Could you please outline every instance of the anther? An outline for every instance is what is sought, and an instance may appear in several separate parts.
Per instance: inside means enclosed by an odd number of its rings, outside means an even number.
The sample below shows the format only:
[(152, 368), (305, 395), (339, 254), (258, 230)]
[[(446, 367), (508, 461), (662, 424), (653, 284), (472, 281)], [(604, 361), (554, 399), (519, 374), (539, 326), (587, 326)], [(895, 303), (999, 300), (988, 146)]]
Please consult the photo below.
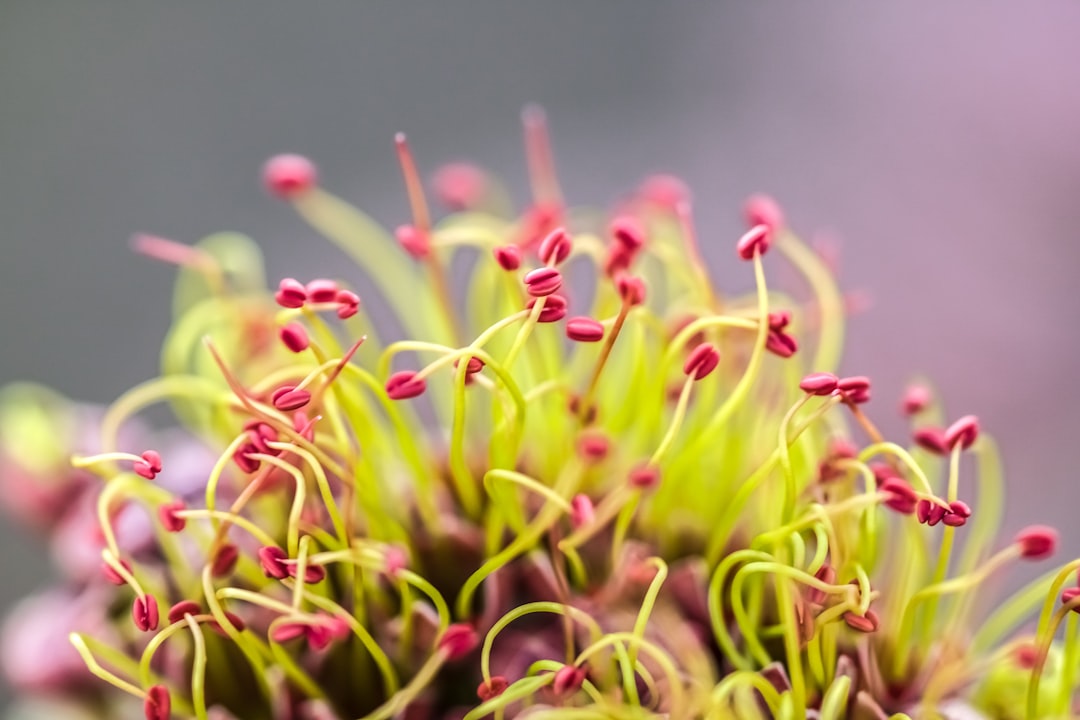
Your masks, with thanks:
[(617, 291), (624, 303), (630, 306), (636, 306), (642, 304), (646, 297), (646, 287), (644, 282), (640, 277), (628, 275), (620, 275), (616, 280), (616, 287)]
[(573, 528), (578, 529), (593, 522), (595, 518), (595, 510), (594, 505), (588, 496), (583, 494), (577, 494), (570, 501), (571, 510), (570, 515), (570, 521)]
[(929, 452), (939, 455), (943, 455), (947, 454), (949, 449), (945, 439), (945, 434), (943, 429), (931, 426), (927, 426), (916, 429), (913, 433), (913, 440), (917, 446)]
[(586, 672), (583, 668), (579, 668), (569, 665), (565, 665), (556, 672), (552, 685), (552, 689), (555, 694), (560, 697), (564, 697), (576, 692), (580, 689), (586, 677)]
[(443, 633), (438, 642), (438, 648), (446, 656), (447, 660), (452, 662), (461, 659), (470, 653), (479, 643), (479, 636), (473, 627), (464, 623), (456, 623), (450, 625)]
[(628, 476), (628, 481), (631, 486), (645, 490), (655, 487), (660, 482), (660, 470), (654, 466), (648, 465), (640, 465), (631, 470)]
[(604, 328), (601, 323), (591, 318), (582, 316), (578, 316), (567, 321), (566, 328), (567, 337), (578, 342), (597, 342), (603, 339), (604, 333)]
[(277, 304), (285, 308), (296, 309), (302, 307), (307, 302), (308, 296), (305, 286), (294, 278), (284, 278), (279, 283), (279, 288), (275, 295), (275, 299)]
[(572, 243), (569, 236), (564, 228), (554, 228), (541, 242), (538, 251), (539, 258), (546, 266), (557, 266), (566, 260), (572, 249)]
[(744, 260), (752, 260), (756, 254), (763, 255), (769, 250), (771, 232), (768, 226), (760, 224), (753, 227), (742, 236), (738, 241), (736, 246), (736, 250), (739, 257)]
[(294, 154), (283, 154), (270, 158), (263, 167), (263, 181), (267, 190), (273, 194), (287, 199), (296, 197), (312, 189), (317, 181), (317, 171), (314, 165), (308, 158)]
[(869, 378), (862, 376), (851, 376), (842, 378), (838, 380), (837, 388), (842, 394), (846, 402), (853, 404), (862, 404), (869, 401), (871, 384)]
[(316, 279), (309, 282), (305, 287), (308, 298), (312, 303), (331, 303), (335, 301), (339, 290), (338, 285), (335, 281), (327, 279)]
[(147, 720), (170, 720), (171, 716), (171, 701), (168, 689), (163, 685), (154, 685), (148, 689), (144, 703), (144, 715)]
[(514, 245), (498, 246), (493, 249), (493, 256), (502, 269), (508, 271), (515, 271), (520, 267), (522, 259), (522, 254), (520, 249)]
[(541, 267), (526, 273), (523, 279), (527, 292), (534, 297), (543, 297), (550, 296), (562, 287), (562, 275), (557, 269), (550, 267)]
[(257, 554), (263, 570), (267, 577), (280, 580), (284, 579), (289, 576), (289, 571), (284, 562), (289, 558), (284, 550), (275, 546), (265, 546), (260, 548)]
[(916, 509), (917, 518), (920, 523), (926, 524), (932, 527), (936, 525), (944, 519), (947, 510), (939, 504), (926, 499), (923, 499), (918, 502)]
[(173, 501), (162, 505), (158, 507), (158, 516), (163, 527), (169, 532), (175, 533), (180, 532), (186, 527), (186, 518), (177, 515), (177, 513), (188, 509), (185, 503), (182, 499), (178, 498)]
[(959, 445), (962, 449), (967, 449), (974, 443), (978, 436), (979, 430), (979, 426), (977, 417), (973, 415), (967, 415), (956, 421), (944, 431), (944, 437), (945, 445), (951, 450), (955, 448)]
[(799, 386), (801, 390), (810, 395), (821, 396), (826, 396), (830, 395), (837, 389), (838, 381), (837, 376), (831, 373), (812, 373), (805, 376), (801, 381)]
[(465, 163), (451, 163), (436, 170), (431, 180), (432, 188), (438, 201), (447, 208), (453, 211), (461, 211), (480, 206), (488, 192), (489, 180), (485, 171), (473, 165)]
[[(326, 571), (322, 566), (309, 564), (305, 566), (304, 581), (307, 584), (316, 584), (322, 581), (326, 576)], [(296, 578), (297, 574), (298, 564), (293, 561), (286, 562), (289, 576)]]
[(157, 602), (153, 595), (148, 594), (138, 596), (134, 599), (132, 609), (132, 616), (136, 628), (143, 632), (155, 631), (158, 627), (159, 621), (159, 612)]
[(767, 350), (780, 357), (785, 359), (794, 355), (798, 349), (798, 344), (794, 337), (782, 331), (772, 330), (767, 334), (765, 346)]
[(422, 378), (416, 378), (417, 372), (406, 370), (397, 372), (390, 376), (385, 385), (387, 395), (394, 400), (401, 400), (414, 398), (424, 393), (426, 389), (426, 381)]
[(1044, 560), (1054, 554), (1058, 541), (1058, 533), (1054, 528), (1043, 525), (1034, 525), (1023, 529), (1014, 537), (1014, 542), (1020, 549), (1021, 557), (1031, 560)]
[(310, 341), (307, 333), (304, 327), (300, 323), (292, 322), (282, 327), (278, 333), (282, 342), (289, 350), (295, 353), (301, 353), (309, 347)]
[(632, 255), (642, 248), (645, 242), (645, 233), (641, 223), (635, 218), (628, 216), (621, 216), (612, 220), (610, 227), (610, 232), (616, 243)]
[(744, 216), (749, 227), (762, 225), (774, 232), (781, 230), (785, 225), (784, 212), (773, 197), (763, 194), (754, 194), (747, 199), (744, 205)]
[(484, 702), (488, 701), (502, 694), (509, 686), (507, 679), (502, 676), (492, 676), (489, 680), (482, 682), (477, 689), (477, 695), (480, 700)]
[(218, 549), (213, 558), (211, 564), (211, 573), (213, 577), (218, 578), (226, 577), (231, 574), (237, 563), (239, 556), (239, 551), (236, 545), (229, 543), (225, 543)]
[(283, 386), (274, 391), (271, 397), (272, 404), (277, 409), (283, 412), (290, 412), (306, 406), (311, 401), (311, 393), (302, 389), (297, 389), (292, 386)]
[[(120, 587), (126, 583), (125, 579), (107, 562), (102, 562), (101, 569), (102, 574), (109, 583)], [(132, 571), (132, 567), (128, 561), (121, 559), (117, 562), (129, 575)]]
[(428, 236), (413, 225), (402, 225), (395, 229), (395, 236), (401, 246), (408, 254), (417, 259), (422, 259), (426, 257), (430, 254), (431, 250), (430, 242)]
[(876, 612), (872, 610), (867, 610), (866, 615), (862, 616), (850, 611), (844, 613), (843, 618), (846, 624), (853, 629), (859, 632), (866, 633), (871, 633), (877, 630), (880, 622), (879, 618)]
[(170, 624), (176, 623), (183, 619), (185, 615), (196, 615), (200, 614), (202, 610), (198, 603), (190, 600), (182, 600), (171, 607), (167, 614), (167, 618)]
[(681, 205), (689, 203), (692, 199), (690, 190), (684, 181), (677, 177), (667, 174), (657, 174), (648, 177), (642, 182), (637, 191), (642, 200), (661, 209), (673, 212)]
[(590, 463), (595, 463), (604, 459), (608, 454), (610, 450), (610, 441), (606, 436), (598, 431), (587, 431), (580, 436), (578, 440), (577, 447), (579, 455), (586, 461)]
[(684, 363), (683, 370), (684, 374), (692, 377), (696, 380), (701, 380), (715, 370), (719, 363), (720, 355), (715, 346), (710, 343), (702, 343), (692, 350)]
[(159, 453), (153, 450), (147, 450), (141, 454), (142, 461), (133, 462), (133, 471), (145, 479), (152, 480), (162, 471), (162, 459)]
[(953, 527), (959, 527), (965, 525), (972, 512), (971, 508), (963, 501), (957, 500), (949, 503), (950, 509), (942, 516), (942, 521), (945, 525)]
[[(547, 297), (537, 320), (540, 323), (551, 323), (560, 321), (567, 315), (568, 307), (567, 300), (563, 296), (556, 294), (552, 294)], [(527, 303), (527, 308), (531, 310), (534, 306), (537, 300), (534, 298)]]
[[(1074, 587), (1070, 588), (1067, 588), (1061, 592), (1061, 601), (1063, 605), (1070, 603), (1080, 597), (1080, 587)], [(1076, 606), (1072, 608), (1072, 612), (1080, 614), (1080, 606)]]
[(260, 461), (251, 456), (261, 451), (254, 443), (245, 443), (238, 448), (233, 454), (232, 458), (235, 464), (245, 473), (254, 473), (260, 466)]
[(922, 412), (929, 405), (932, 400), (931, 394), (928, 388), (922, 385), (916, 384), (907, 386), (901, 401), (901, 411), (903, 415), (910, 417)]
[[(467, 377), (474, 375), (482, 371), (485, 366), (485, 362), (478, 357), (472, 355), (467, 362), (465, 371)], [(460, 359), (454, 361), (454, 368), (456, 369), (460, 364)]]
[(360, 297), (355, 293), (348, 290), (339, 290), (335, 297), (335, 301), (338, 306), (336, 312), (339, 319), (345, 320), (357, 314), (360, 306)]
[(905, 480), (895, 477), (888, 477), (880, 484), (880, 490), (891, 496), (885, 501), (885, 505), (899, 513), (909, 515), (915, 513), (919, 499), (913, 488)]

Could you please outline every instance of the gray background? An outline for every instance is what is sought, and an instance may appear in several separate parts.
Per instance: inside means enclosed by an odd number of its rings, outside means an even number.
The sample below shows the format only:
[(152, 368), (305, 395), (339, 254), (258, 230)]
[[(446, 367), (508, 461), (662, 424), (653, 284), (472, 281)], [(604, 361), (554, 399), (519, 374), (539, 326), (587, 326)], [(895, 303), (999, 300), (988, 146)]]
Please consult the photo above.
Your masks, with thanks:
[[(423, 165), (473, 157), (524, 187), (517, 112), (528, 100), (543, 103), (552, 119), (558, 166), (569, 196), (577, 203), (604, 203), (653, 170), (676, 171), (694, 187), (706, 253), (717, 267), (729, 264), (741, 198), (760, 188), (779, 196), (799, 230), (830, 230), (844, 241), (845, 285), (873, 290), (874, 307), (852, 322), (846, 369), (876, 378), (879, 415), (892, 415), (894, 398), (911, 372), (926, 372), (945, 388), (954, 415), (975, 411), (1004, 446), (1012, 487), (1008, 529), (1036, 519), (1061, 525), (1076, 555), (1074, 458), (1080, 394), (1074, 381), (1080, 210), (1080, 4), (1073, 2), (870, 3), (866, 2), (440, 2), (114, 2), (2, 0), (0, 12), (0, 381), (34, 379), (86, 400), (104, 402), (153, 373), (168, 311), (170, 270), (129, 253), (126, 238), (140, 229), (187, 241), (224, 228), (249, 233), (263, 242), (273, 275), (316, 276), (340, 258), (258, 187), (257, 172), (265, 156), (292, 149), (316, 158), (328, 185), (394, 224), (407, 212), (391, 145), (393, 131), (407, 130)], [(5, 521), (0, 528), (1, 606), (44, 581), (44, 554), (35, 542)]]

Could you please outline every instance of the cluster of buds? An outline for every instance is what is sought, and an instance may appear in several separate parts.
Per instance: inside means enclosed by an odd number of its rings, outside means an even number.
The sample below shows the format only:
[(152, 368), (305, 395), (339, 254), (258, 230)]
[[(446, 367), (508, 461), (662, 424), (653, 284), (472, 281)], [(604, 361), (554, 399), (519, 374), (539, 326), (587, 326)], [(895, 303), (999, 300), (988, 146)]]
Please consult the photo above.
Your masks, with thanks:
[[(449, 212), (436, 218), (407, 140), (395, 139), (412, 215), (392, 233), (319, 186), (315, 165), (298, 155), (278, 156), (264, 166), (264, 185), (360, 264), (391, 318), (375, 317), (342, 280), (286, 278), (266, 289), (251, 241), (237, 235), (213, 236), (193, 247), (140, 235), (135, 248), (181, 268), (175, 324), (166, 337), (161, 376), (124, 394), (97, 420), (100, 438), (92, 447), (68, 443), (86, 502), (73, 510), (96, 570), (68, 580), (72, 594), (92, 594), (95, 623), (62, 619), (79, 670), (24, 686), (120, 717), (257, 720), (555, 718), (711, 718), (1060, 717), (1072, 714), (1080, 660), (1078, 559), (998, 603), (986, 604), (982, 584), (1015, 560), (1046, 560), (1059, 544), (1053, 529), (1032, 525), (1003, 545), (995, 539), (1003, 492), (995, 447), (971, 415), (945, 425), (942, 405), (924, 384), (909, 388), (899, 406), (917, 424), (910, 444), (886, 440), (875, 422), (869, 377), (839, 374), (845, 303), (826, 262), (797, 237), (774, 200), (756, 195), (744, 205), (745, 228), (723, 244), (755, 280), (752, 293), (730, 296), (714, 285), (701, 254), (688, 189), (670, 176), (650, 178), (609, 213), (567, 207), (557, 182), (543, 114), (529, 109), (524, 120), (532, 199), (521, 213), (509, 212), (499, 183), (479, 169), (459, 164), (436, 173), (433, 194)], [(152, 445), (136, 416), (158, 402), (171, 405), (188, 444)], [(24, 434), (62, 419), (21, 394), (0, 417)], [(781, 294), (767, 284), (767, 268), (782, 258), (806, 279), (809, 297)], [(26, 451), (4, 455), (6, 465), (31, 476)], [(1020, 624), (1042, 604), (1037, 628)]]

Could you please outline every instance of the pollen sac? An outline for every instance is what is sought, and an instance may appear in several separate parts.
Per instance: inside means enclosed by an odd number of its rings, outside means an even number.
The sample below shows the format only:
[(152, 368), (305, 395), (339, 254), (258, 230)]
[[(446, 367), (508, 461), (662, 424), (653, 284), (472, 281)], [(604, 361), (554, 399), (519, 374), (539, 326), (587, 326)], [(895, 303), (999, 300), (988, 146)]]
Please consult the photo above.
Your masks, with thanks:
[(306, 292), (309, 300), (314, 303), (320, 304), (335, 302), (339, 290), (338, 285), (335, 281), (327, 279), (316, 279), (309, 282), (306, 286)]
[(948, 427), (944, 432), (944, 441), (949, 450), (955, 449), (958, 445), (961, 449), (967, 449), (974, 443), (978, 436), (979, 430), (978, 418), (972, 415), (968, 415), (961, 418)]
[(481, 701), (485, 702), (501, 695), (509, 686), (507, 679), (502, 676), (492, 676), (489, 680), (481, 683), (477, 689), (477, 696)]
[(794, 337), (784, 332), (774, 330), (767, 333), (765, 346), (768, 351), (782, 358), (788, 358), (794, 355), (798, 349), (798, 344)]
[(169, 532), (175, 533), (180, 532), (186, 527), (186, 518), (176, 515), (176, 513), (187, 509), (186, 505), (182, 499), (177, 499), (172, 502), (161, 505), (158, 509), (158, 516), (163, 527)]
[(635, 218), (628, 216), (616, 217), (611, 223), (610, 232), (617, 245), (632, 255), (641, 249), (645, 243), (645, 231), (640, 222)]
[[(1074, 587), (1063, 590), (1061, 596), (1061, 601), (1063, 605), (1067, 605), (1075, 601), (1080, 600), (1080, 587)], [(1080, 602), (1078, 602), (1071, 607), (1071, 612), (1080, 613)]]
[(562, 275), (557, 269), (550, 267), (542, 267), (528, 272), (524, 277), (525, 289), (532, 297), (545, 297), (551, 295), (562, 287)]
[(972, 512), (971, 508), (963, 501), (957, 500), (950, 503), (950, 509), (946, 512), (942, 518), (943, 524), (952, 527), (959, 527), (965, 525)]
[(780, 310), (768, 313), (767, 320), (770, 330), (779, 332), (784, 330), (790, 324), (792, 317), (791, 312), (787, 310)]
[(151, 480), (155, 479), (158, 473), (162, 472), (162, 460), (160, 454), (153, 450), (148, 450), (141, 454), (141, 460), (134, 462), (132, 468), (135, 473), (146, 479)]
[(317, 171), (314, 165), (308, 158), (294, 154), (282, 154), (269, 159), (263, 167), (263, 181), (267, 190), (276, 196), (288, 199), (294, 198), (312, 189), (317, 184)]
[(869, 379), (865, 376), (851, 376), (842, 378), (838, 381), (837, 388), (843, 395), (845, 401), (854, 404), (862, 404), (869, 401), (871, 384)]
[(144, 703), (144, 715), (147, 720), (170, 720), (171, 716), (171, 699), (168, 689), (162, 685), (154, 685), (148, 689)]
[(260, 449), (253, 443), (245, 443), (238, 448), (234, 453), (232, 458), (235, 464), (245, 473), (254, 473), (260, 466), (260, 461), (251, 456), (260, 452)]
[(399, 400), (415, 398), (424, 393), (426, 389), (426, 381), (422, 378), (417, 378), (417, 372), (405, 370), (394, 373), (387, 381), (385, 387), (388, 396), (394, 400)]
[(901, 411), (904, 416), (911, 417), (923, 411), (930, 405), (932, 398), (930, 391), (924, 385), (910, 385), (905, 391), (901, 401)]
[(890, 496), (885, 502), (886, 506), (902, 514), (911, 514), (915, 513), (918, 501), (918, 496), (910, 485), (905, 481), (896, 477), (888, 477), (881, 484), (879, 489)]
[[(540, 323), (551, 323), (560, 321), (567, 315), (568, 307), (567, 300), (563, 296), (556, 294), (552, 294), (545, 299), (544, 305), (537, 320)], [(527, 308), (531, 310), (536, 303), (537, 299), (528, 301)]]
[(402, 225), (395, 229), (395, 236), (401, 246), (408, 254), (417, 259), (422, 259), (428, 256), (431, 251), (430, 242), (428, 236), (413, 225)]
[(566, 334), (569, 339), (579, 342), (597, 342), (604, 338), (604, 327), (600, 322), (588, 317), (579, 316), (568, 320), (566, 326)]
[(944, 517), (950, 511), (940, 504), (926, 499), (920, 499), (916, 507), (916, 514), (919, 522), (932, 527), (943, 521)]
[(801, 390), (810, 395), (821, 396), (827, 396), (832, 394), (837, 388), (838, 380), (837, 376), (831, 373), (812, 373), (805, 376), (801, 381), (799, 386)]
[(579, 493), (572, 498), (570, 504), (571, 508), (570, 517), (570, 521), (573, 528), (577, 529), (589, 524), (595, 519), (595, 512), (594, 505), (590, 498), (586, 495)]
[(1034, 525), (1021, 530), (1014, 539), (1014, 543), (1018, 546), (1022, 557), (1031, 560), (1041, 560), (1052, 556), (1056, 550), (1059, 536), (1055, 528), (1043, 525)]
[(520, 249), (516, 246), (512, 245), (497, 247), (493, 249), (493, 255), (497, 263), (505, 270), (509, 272), (517, 270), (521, 266), (522, 256)]
[(301, 324), (293, 322), (287, 324), (280, 329), (279, 334), (282, 343), (291, 351), (295, 353), (300, 353), (307, 349), (310, 343), (306, 330)]
[(464, 658), (479, 645), (479, 636), (473, 627), (464, 623), (456, 623), (449, 625), (438, 641), (438, 649), (444, 653), (448, 661), (452, 662)]
[(683, 370), (684, 374), (691, 377), (696, 381), (704, 378), (714, 371), (719, 363), (720, 355), (715, 346), (710, 343), (702, 343), (692, 350), (684, 363)]
[[(120, 587), (126, 583), (125, 579), (107, 562), (102, 562), (101, 569), (102, 574), (109, 583)], [(129, 562), (121, 559), (117, 562), (126, 572), (131, 573), (132, 568)]]
[(916, 429), (913, 433), (913, 440), (917, 446), (927, 451), (937, 455), (943, 455), (947, 454), (949, 449), (945, 439), (945, 434), (942, 428), (928, 426)]
[(764, 226), (773, 232), (783, 229), (785, 225), (785, 220), (783, 211), (775, 199), (765, 194), (754, 194), (747, 199), (744, 205), (744, 216), (748, 227)]
[(289, 576), (289, 570), (285, 563), (288, 557), (284, 550), (275, 546), (264, 546), (257, 552), (259, 561), (265, 575), (270, 578), (281, 580)]
[(291, 309), (295, 309), (303, 307), (308, 298), (306, 289), (304, 285), (293, 278), (284, 278), (279, 283), (279, 288), (275, 295), (275, 301), (282, 307)]
[(541, 241), (538, 251), (538, 255), (541, 261), (547, 265), (552, 266), (559, 265), (567, 259), (572, 249), (572, 243), (565, 229), (560, 227), (553, 230)]
[(271, 399), (273, 406), (277, 409), (284, 412), (290, 412), (306, 406), (311, 401), (311, 393), (302, 389), (297, 389), (292, 386), (284, 386), (279, 388), (272, 394)]
[(582, 668), (578, 668), (570, 665), (566, 665), (556, 671), (554, 680), (552, 684), (552, 689), (556, 696), (565, 697), (578, 691), (581, 687), (586, 677), (586, 671)]
[(645, 490), (653, 488), (660, 482), (660, 470), (654, 466), (646, 465), (636, 467), (629, 472), (628, 481), (631, 486)]
[(159, 623), (159, 612), (156, 599), (151, 595), (147, 594), (136, 597), (133, 602), (132, 611), (132, 617), (136, 628), (143, 632), (155, 631), (158, 627)]
[(201, 613), (201, 608), (196, 602), (189, 600), (182, 600), (171, 607), (167, 614), (167, 618), (170, 624), (176, 623), (184, 619), (185, 615), (197, 615)]
[(627, 275), (620, 275), (616, 281), (616, 288), (624, 303), (632, 307), (642, 304), (645, 300), (646, 296), (646, 287), (644, 282), (640, 277)]
[(853, 629), (859, 632), (866, 633), (871, 633), (877, 630), (880, 622), (879, 618), (876, 612), (872, 610), (867, 610), (865, 616), (861, 616), (851, 611), (845, 612), (843, 618), (846, 624)]
[(610, 442), (607, 436), (597, 431), (587, 431), (580, 436), (577, 445), (578, 453), (584, 460), (590, 463), (595, 463), (604, 459), (608, 454), (610, 450)]
[[(322, 566), (309, 564), (305, 567), (304, 580), (305, 584), (316, 584), (322, 581), (326, 576), (326, 571)], [(286, 563), (289, 576), (293, 577), (297, 576), (298, 565), (294, 562)]]
[(337, 305), (336, 313), (339, 319), (345, 320), (357, 314), (360, 307), (360, 297), (355, 293), (348, 290), (339, 290), (335, 298)]
[(753, 227), (742, 236), (738, 241), (736, 246), (736, 250), (739, 257), (744, 260), (751, 260), (757, 255), (764, 255), (770, 247), (770, 238), (771, 232), (768, 226), (760, 224)]
[(239, 551), (236, 545), (230, 543), (226, 543), (221, 546), (215, 554), (211, 563), (211, 574), (216, 578), (221, 578), (230, 575), (236, 566), (239, 556)]
[[(475, 356), (471, 356), (468, 360), (465, 371), (467, 377), (474, 375), (482, 371), (485, 366), (484, 361)], [(454, 368), (456, 369), (460, 364), (460, 359), (454, 361)]]
[(461, 211), (477, 207), (483, 204), (490, 183), (487, 173), (479, 167), (466, 163), (453, 163), (440, 167), (432, 177), (432, 187), (437, 200), (448, 209), (452, 211)]

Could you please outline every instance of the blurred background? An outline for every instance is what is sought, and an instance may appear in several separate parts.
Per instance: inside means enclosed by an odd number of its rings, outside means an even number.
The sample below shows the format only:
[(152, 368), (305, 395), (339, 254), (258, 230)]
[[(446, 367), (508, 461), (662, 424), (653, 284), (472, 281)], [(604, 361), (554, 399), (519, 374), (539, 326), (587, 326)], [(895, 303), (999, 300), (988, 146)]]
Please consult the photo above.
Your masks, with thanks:
[[(1080, 422), (1080, 385), (1070, 378), (1076, 367), (1080, 212), (1080, 5), (1073, 2), (909, 4), (829, 1), (812, 3), (658, 3), (647, 0), (563, 3), (541, 1), (267, 3), (255, 0), (143, 3), (7, 0), (0, 7), (0, 381), (37, 380), (76, 398), (103, 403), (154, 373), (169, 308), (171, 269), (131, 254), (127, 237), (142, 230), (189, 242), (219, 230), (237, 230), (261, 241), (273, 276), (331, 274), (340, 256), (259, 187), (262, 160), (283, 150), (315, 158), (327, 185), (392, 225), (408, 215), (391, 142), (394, 131), (407, 131), (423, 168), (466, 157), (499, 171), (524, 198), (519, 112), (525, 102), (539, 102), (549, 110), (559, 173), (572, 203), (603, 205), (653, 171), (676, 172), (694, 188), (705, 254), (722, 275), (731, 264), (742, 199), (755, 190), (775, 194), (804, 236), (826, 233), (842, 242), (844, 286), (869, 291), (873, 304), (851, 322), (845, 369), (874, 377), (877, 416), (895, 416), (895, 399), (913, 373), (926, 373), (945, 391), (952, 417), (972, 411), (1002, 443), (1011, 489), (1006, 531), (1036, 520), (1064, 528), (1071, 556), (1077, 554), (1073, 444)], [(45, 582), (49, 566), (40, 544), (5, 518), (0, 528), (0, 608)]]

